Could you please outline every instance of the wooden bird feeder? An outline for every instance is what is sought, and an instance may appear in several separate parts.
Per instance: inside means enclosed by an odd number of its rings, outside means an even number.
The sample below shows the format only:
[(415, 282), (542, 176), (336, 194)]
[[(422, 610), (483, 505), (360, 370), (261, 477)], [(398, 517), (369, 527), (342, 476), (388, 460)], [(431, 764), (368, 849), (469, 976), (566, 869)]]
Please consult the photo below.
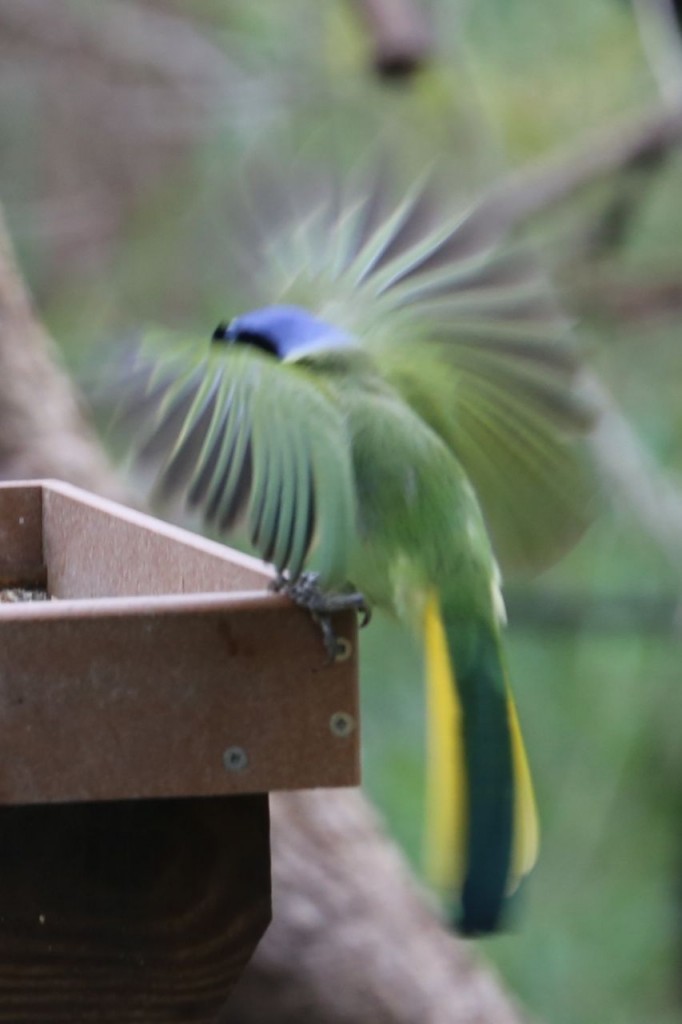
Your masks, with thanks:
[[(334, 629), (349, 642), (349, 658), (329, 665), (319, 629), (308, 614), (267, 589), (272, 574), (258, 561), (62, 483), (43, 481), (0, 485), (0, 1024), (93, 1021), (112, 1024), (213, 1022), (270, 920), (268, 791), (359, 783), (356, 624), (351, 612), (334, 617)], [(43, 590), (49, 600), (24, 600)]]

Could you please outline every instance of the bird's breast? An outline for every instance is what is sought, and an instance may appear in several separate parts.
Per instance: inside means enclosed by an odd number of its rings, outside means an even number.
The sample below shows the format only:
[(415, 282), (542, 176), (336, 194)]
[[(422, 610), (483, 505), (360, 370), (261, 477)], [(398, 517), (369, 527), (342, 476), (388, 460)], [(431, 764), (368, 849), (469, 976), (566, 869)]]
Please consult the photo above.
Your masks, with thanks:
[(356, 549), (352, 559), (352, 581), (372, 602), (400, 612), (407, 593), (421, 593), (445, 579), (459, 577), (465, 586), (470, 576), (490, 573), (491, 554), (476, 497), (458, 461), (431, 429), (400, 397), (375, 393), (358, 397), (356, 392), (346, 406), (352, 449), (352, 461), (357, 503)]

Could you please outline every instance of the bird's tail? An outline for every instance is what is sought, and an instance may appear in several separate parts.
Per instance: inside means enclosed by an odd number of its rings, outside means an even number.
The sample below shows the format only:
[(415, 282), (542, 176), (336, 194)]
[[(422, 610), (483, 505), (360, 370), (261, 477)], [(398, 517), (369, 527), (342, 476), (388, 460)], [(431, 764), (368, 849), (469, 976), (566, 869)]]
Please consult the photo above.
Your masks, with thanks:
[(424, 617), (427, 687), (428, 751), (427, 774), (427, 871), (434, 884), (448, 891), (460, 892), (461, 912), (457, 928), (467, 934), (487, 933), (498, 927), (505, 900), (536, 861), (538, 842), (538, 825), (530, 773), (516, 713), (502, 660), (499, 640), (493, 627), (485, 621), (451, 621), (435, 591), (427, 599)]

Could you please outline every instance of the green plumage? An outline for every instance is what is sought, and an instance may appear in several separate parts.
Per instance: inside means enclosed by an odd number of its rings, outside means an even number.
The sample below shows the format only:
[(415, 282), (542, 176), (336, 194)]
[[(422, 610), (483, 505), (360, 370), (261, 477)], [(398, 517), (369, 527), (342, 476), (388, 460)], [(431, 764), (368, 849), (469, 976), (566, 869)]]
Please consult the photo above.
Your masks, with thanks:
[(159, 479), (160, 492), (181, 493), (203, 511), (207, 523), (225, 533), (244, 520), (255, 549), (294, 580), (305, 567), (314, 566), (326, 588), (357, 587), (370, 602), (389, 609), (420, 635), (427, 607), (443, 622), (445, 646), (437, 674), (447, 676), (456, 703), (435, 713), (448, 716), (439, 743), (465, 772), (466, 823), (460, 826), (461, 873), (447, 884), (461, 888), (464, 930), (485, 931), (497, 926), (506, 894), (534, 858), (535, 834), (514, 868), (517, 825), (534, 832), (532, 793), (502, 664), (500, 630), (503, 611), (490, 536), (505, 563), (535, 567), (549, 562), (581, 533), (589, 517), (591, 480), (567, 435), (589, 419), (574, 390), (576, 361), (544, 281), (525, 253), (497, 249), (481, 240), (475, 208), (447, 221), (436, 211), (429, 188), (418, 186), (397, 206), (387, 207), (381, 182), (340, 199), (323, 196), (307, 205), (304, 215), (252, 236), (263, 240), (257, 279), (265, 303), (300, 303), (348, 336), (291, 350), (281, 361), (247, 343), (209, 348), (203, 338), (172, 339), (152, 333), (123, 373), (125, 408), (142, 430), (141, 455), (164, 459)]
[(467, 840), (461, 898), (462, 910), (461, 919), (469, 932), (493, 931), (499, 923), (503, 908), (500, 894), (506, 893), (512, 872), (515, 786), (512, 753), (512, 739), (507, 720), (507, 696), (501, 662), (499, 638), (490, 623), (452, 615), (446, 599), (443, 610), (448, 646), (454, 669), (462, 712), (462, 743), (468, 795)]

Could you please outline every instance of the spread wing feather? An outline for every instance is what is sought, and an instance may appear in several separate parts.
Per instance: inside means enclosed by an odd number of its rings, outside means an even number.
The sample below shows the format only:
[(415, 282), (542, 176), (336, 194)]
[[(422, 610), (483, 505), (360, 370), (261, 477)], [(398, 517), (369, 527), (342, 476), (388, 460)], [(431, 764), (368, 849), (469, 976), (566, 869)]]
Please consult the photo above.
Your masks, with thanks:
[(589, 428), (596, 414), (579, 393), (579, 363), (570, 332), (535, 253), (527, 246), (500, 238), (489, 207), (470, 205), (448, 217), (431, 181), (418, 181), (399, 202), (391, 202), (387, 174), (363, 173), (351, 184), (344, 199), (336, 188), (332, 200), (319, 189), (293, 232), (285, 217), (268, 237), (258, 278), (264, 303), (291, 302), (307, 306), (339, 327), (352, 333), (369, 349), (386, 378), (440, 434), (460, 460), (476, 487), (499, 557), (506, 566), (539, 568), (554, 560), (579, 537), (594, 514), (595, 481), (585, 448), (570, 437)]
[(263, 558), (296, 579), (314, 551), (315, 566), (326, 583), (344, 583), (355, 517), (355, 498), (348, 440), (340, 412), (303, 367), (279, 362), (258, 351), (227, 347), (209, 349), (205, 339), (178, 339), (158, 331), (147, 339), (137, 354), (134, 372), (125, 369), (123, 420), (135, 425), (141, 457), (162, 462), (156, 489), (162, 498), (180, 494), (203, 514), (206, 523), (224, 533), (244, 519), (254, 547)]

